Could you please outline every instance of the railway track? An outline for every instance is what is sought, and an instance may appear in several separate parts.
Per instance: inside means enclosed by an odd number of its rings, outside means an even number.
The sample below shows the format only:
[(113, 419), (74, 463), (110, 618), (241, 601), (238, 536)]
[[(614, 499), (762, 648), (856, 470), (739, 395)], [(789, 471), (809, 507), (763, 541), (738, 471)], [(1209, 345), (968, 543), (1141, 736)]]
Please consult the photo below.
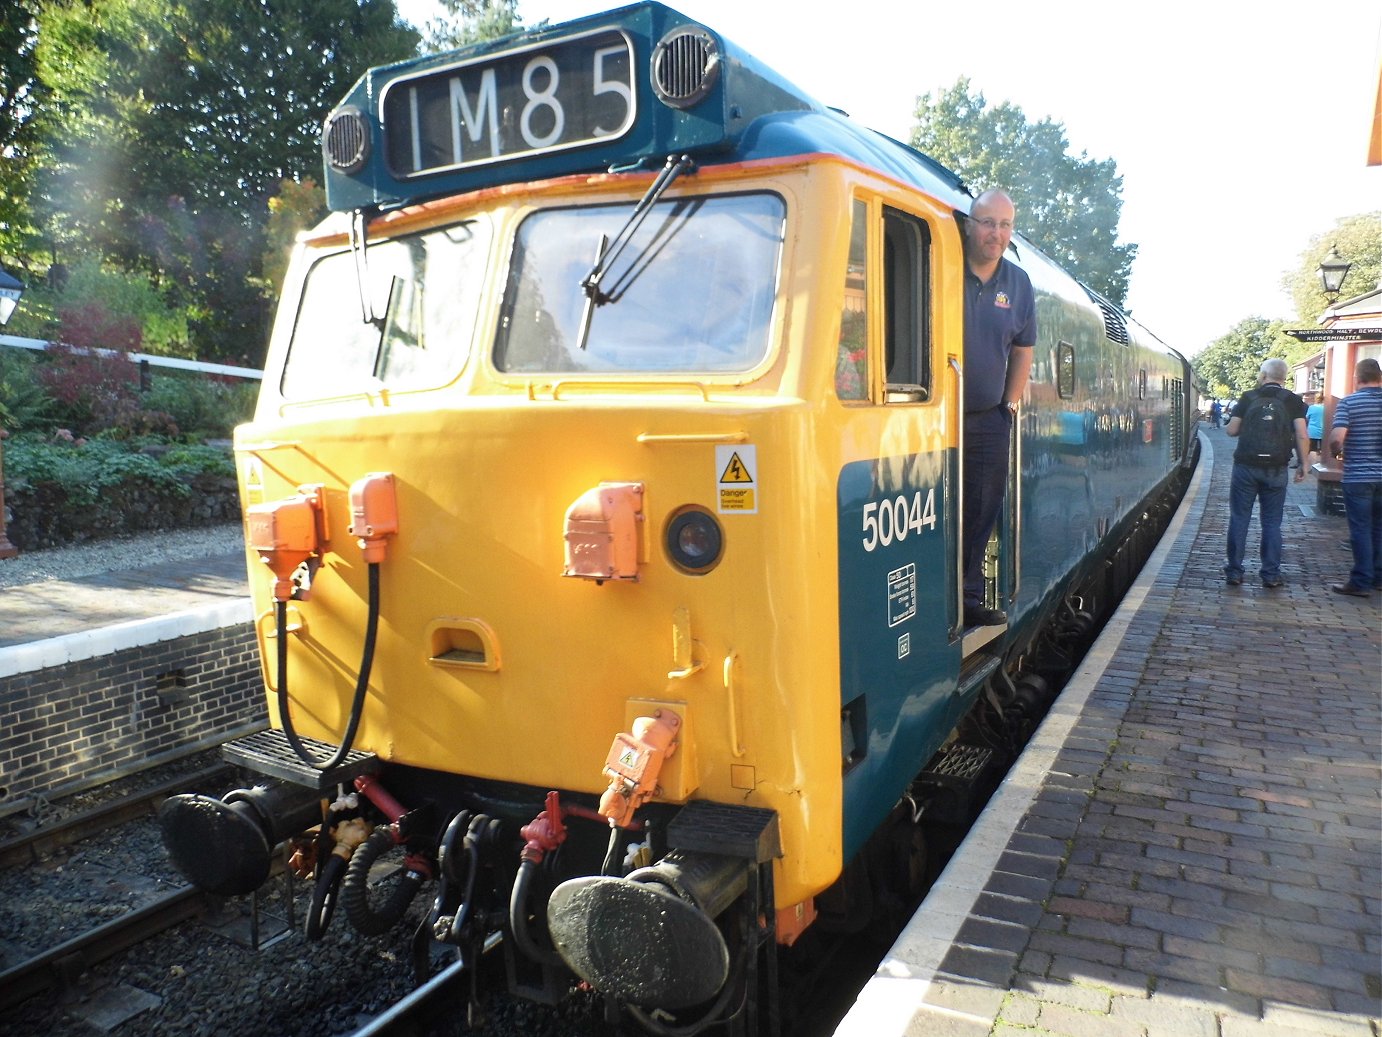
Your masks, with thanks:
[(216, 899), (189, 886), (185, 886), (123, 916), (89, 930), (0, 973), (0, 1009), (12, 1007), (48, 989), (69, 986), (93, 965), (114, 957), (129, 948), (188, 920), (214, 910)]
[(39, 828), (0, 840), (0, 869), (27, 863), (36, 863), (71, 845), (135, 818), (153, 815), (161, 801), (170, 795), (185, 791), (191, 785), (208, 785), (233, 772), (233, 767), (223, 763), (206, 766), (193, 772), (180, 774), (153, 785), (67, 815), (56, 826)]

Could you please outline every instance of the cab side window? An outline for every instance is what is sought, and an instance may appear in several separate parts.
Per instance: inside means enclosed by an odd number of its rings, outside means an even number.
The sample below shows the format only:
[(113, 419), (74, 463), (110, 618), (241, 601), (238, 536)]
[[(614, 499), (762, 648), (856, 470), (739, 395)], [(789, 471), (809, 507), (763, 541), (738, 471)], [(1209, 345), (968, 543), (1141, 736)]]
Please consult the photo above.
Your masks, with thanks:
[(930, 324), (929, 320), (930, 236), (925, 222), (899, 211), (885, 208), (883, 213), (884, 295), (886, 382), (886, 401), (891, 402), (917, 402), (929, 399), (931, 392)]
[(837, 397), (842, 400), (866, 400), (869, 393), (867, 354), (868, 349), (867, 278), (867, 249), (868, 207), (864, 201), (855, 199), (851, 213), (851, 237), (846, 272), (835, 378)]

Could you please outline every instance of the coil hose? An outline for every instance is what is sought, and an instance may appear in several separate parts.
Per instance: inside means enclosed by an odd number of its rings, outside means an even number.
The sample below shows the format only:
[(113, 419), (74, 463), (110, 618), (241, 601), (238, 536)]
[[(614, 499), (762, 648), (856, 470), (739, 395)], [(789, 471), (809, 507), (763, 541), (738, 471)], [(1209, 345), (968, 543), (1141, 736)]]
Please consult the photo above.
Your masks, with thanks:
[(368, 608), (366, 634), (357, 681), (346, 731), (338, 748), (329, 760), (321, 761), (304, 745), (294, 729), (290, 718), (287, 685), (287, 602), (283, 600), (275, 601), (275, 618), (277, 630), (276, 658), (278, 679), (277, 700), (280, 719), (285, 737), (296, 754), (303, 762), (321, 771), (329, 771), (343, 762), (349, 754), (361, 719), (375, 651), (379, 612), (379, 563), (371, 562), (368, 566)]
[(423, 882), (423, 876), (410, 869), (404, 870), (383, 905), (377, 909), (371, 905), (369, 895), (369, 873), (375, 862), (396, 845), (389, 827), (379, 825), (364, 843), (357, 847), (349, 862), (340, 896), (340, 902), (354, 928), (364, 936), (379, 936), (391, 929), (403, 916)]

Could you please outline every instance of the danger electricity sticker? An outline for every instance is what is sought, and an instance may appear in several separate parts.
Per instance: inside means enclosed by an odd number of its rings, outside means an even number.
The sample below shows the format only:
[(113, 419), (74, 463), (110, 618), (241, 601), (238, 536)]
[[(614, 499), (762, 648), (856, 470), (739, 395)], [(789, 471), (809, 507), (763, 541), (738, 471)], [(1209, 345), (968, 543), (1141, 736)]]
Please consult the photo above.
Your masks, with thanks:
[(757, 514), (756, 446), (737, 444), (716, 447), (716, 465), (719, 513)]

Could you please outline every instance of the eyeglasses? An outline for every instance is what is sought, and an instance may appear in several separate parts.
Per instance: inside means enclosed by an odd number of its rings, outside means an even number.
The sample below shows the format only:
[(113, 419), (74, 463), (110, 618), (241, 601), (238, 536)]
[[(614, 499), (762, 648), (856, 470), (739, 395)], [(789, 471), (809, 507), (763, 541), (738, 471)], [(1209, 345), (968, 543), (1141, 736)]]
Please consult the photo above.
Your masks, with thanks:
[(996, 220), (992, 218), (970, 218), (980, 227), (987, 231), (992, 231), (998, 229), (1008, 232), (1012, 231), (1014, 226), (1013, 221), (1009, 220)]

